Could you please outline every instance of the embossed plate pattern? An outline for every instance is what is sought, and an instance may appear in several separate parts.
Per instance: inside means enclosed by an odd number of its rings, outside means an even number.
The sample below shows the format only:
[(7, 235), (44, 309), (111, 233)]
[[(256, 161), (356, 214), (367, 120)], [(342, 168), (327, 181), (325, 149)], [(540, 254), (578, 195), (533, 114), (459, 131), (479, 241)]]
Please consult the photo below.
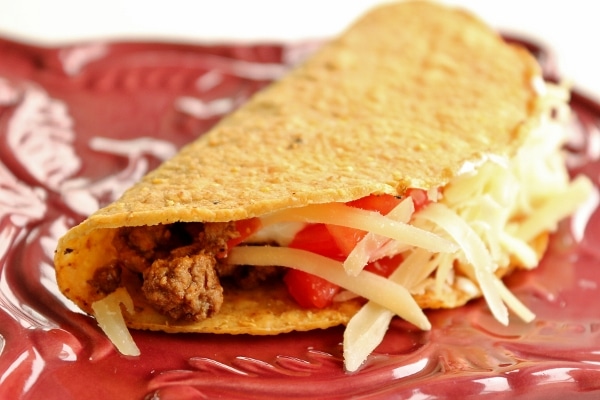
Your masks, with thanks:
[[(268, 337), (197, 335), (132, 332), (143, 354), (138, 358), (120, 356), (89, 317), (81, 313), (60, 295), (56, 286), (51, 258), (58, 237), (96, 208), (114, 199), (130, 184), (208, 128), (311, 51), (314, 45), (245, 45), (203, 46), (157, 43), (91, 43), (55, 48), (38, 48), (0, 38), (0, 399), (119, 399), (282, 398), (382, 398), (386, 397), (424, 399), (469, 397), (538, 399), (600, 396), (600, 310), (595, 303), (600, 297), (599, 215), (595, 203), (585, 207), (553, 236), (549, 251), (537, 271), (512, 275), (508, 281), (511, 288), (537, 315), (535, 322), (526, 325), (514, 319), (509, 327), (502, 327), (492, 318), (482, 301), (475, 301), (460, 309), (428, 312), (434, 328), (428, 333), (395, 319), (385, 340), (359, 371), (349, 375), (342, 370), (341, 328)], [(575, 92), (572, 103), (577, 118), (572, 125), (569, 162), (573, 172), (587, 173), (598, 185), (600, 106)], [(545, 64), (548, 77), (555, 77), (549, 57), (539, 47), (528, 45)]]

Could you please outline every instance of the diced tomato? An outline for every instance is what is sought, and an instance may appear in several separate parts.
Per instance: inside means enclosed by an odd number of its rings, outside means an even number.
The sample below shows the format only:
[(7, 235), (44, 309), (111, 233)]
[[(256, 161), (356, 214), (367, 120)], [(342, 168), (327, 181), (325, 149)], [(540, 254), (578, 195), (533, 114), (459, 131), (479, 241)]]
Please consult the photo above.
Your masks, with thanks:
[(391, 257), (385, 257), (378, 260), (370, 263), (365, 266), (365, 270), (375, 273), (384, 277), (388, 277), (398, 266), (402, 262), (403, 258), (402, 254), (398, 254)]
[[(391, 195), (385, 194), (380, 195), (371, 195), (346, 203), (349, 206), (370, 211), (376, 211), (384, 215), (388, 213), (400, 203), (401, 199)], [(366, 232), (349, 227), (333, 225), (327, 225), (327, 228), (343, 255), (346, 256), (353, 250), (356, 245), (366, 234)]]
[(288, 247), (310, 251), (310, 252), (334, 259), (339, 261), (344, 260), (347, 255), (341, 251), (325, 224), (310, 224), (298, 232)]
[(230, 239), (227, 243), (227, 248), (230, 249), (234, 247), (246, 239), (254, 233), (259, 230), (261, 226), (261, 222), (259, 218), (251, 218), (249, 219), (240, 220), (235, 222), (236, 228), (239, 235), (237, 237)]
[(289, 293), (299, 305), (305, 308), (323, 308), (331, 304), (335, 295), (339, 292), (340, 288), (334, 284), (317, 276), (295, 269), (289, 269), (284, 277), (284, 282)]
[[(352, 228), (334, 225), (316, 224), (309, 224), (296, 235), (288, 247), (302, 249), (340, 261), (343, 261), (366, 234), (366, 232)], [(291, 268), (286, 274), (284, 278), (288, 291), (298, 304), (307, 308), (317, 307), (322, 308), (331, 304), (333, 297), (341, 290), (338, 286), (319, 277)], [(386, 194), (372, 195), (346, 203), (350, 206), (371, 211), (377, 211), (383, 215), (387, 214), (401, 202), (402, 198)], [(402, 256), (398, 255), (381, 259), (366, 266), (365, 269), (386, 277), (390, 275), (402, 261)], [(428, 204), (429, 200), (425, 191), (420, 189), (409, 189), (406, 194), (412, 196), (416, 211)]]
[(352, 228), (343, 226), (333, 225), (326, 225), (326, 228), (331, 236), (334, 243), (335, 243), (341, 254), (341, 260), (345, 260), (345, 259), (350, 253), (354, 248), (359, 241), (366, 235), (366, 232)]
[[(354, 207), (372, 211), (377, 211), (384, 215), (387, 214), (401, 202), (403, 198), (387, 194), (383, 194), (379, 195), (371, 195), (346, 203), (348, 205)], [(429, 199), (426, 190), (415, 188), (410, 188), (405, 191), (406, 195), (411, 197), (415, 206), (415, 211), (418, 211), (431, 202)]]
[(379, 195), (371, 195), (355, 200), (351, 201), (346, 204), (352, 207), (358, 208), (371, 211), (377, 211), (384, 215), (388, 214), (391, 210), (395, 208), (402, 200), (401, 198), (388, 194), (383, 194)]

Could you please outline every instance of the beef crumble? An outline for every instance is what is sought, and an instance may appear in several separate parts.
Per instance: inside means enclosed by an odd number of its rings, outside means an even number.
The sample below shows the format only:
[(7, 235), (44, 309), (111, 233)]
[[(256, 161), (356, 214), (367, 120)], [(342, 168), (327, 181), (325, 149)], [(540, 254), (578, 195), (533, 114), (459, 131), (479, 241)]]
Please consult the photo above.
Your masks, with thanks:
[(284, 274), (285, 268), (277, 266), (263, 266), (259, 267), (248, 265), (234, 265), (222, 263), (216, 266), (220, 277), (233, 282), (237, 286), (246, 289), (256, 288), (264, 282), (276, 278), (282, 278)]
[(167, 315), (176, 320), (181, 319), (193, 321), (198, 321), (209, 317), (220, 310), (223, 299), (223, 289), (219, 281), (215, 268), (216, 260), (213, 255), (202, 252), (190, 256), (186, 255), (181, 256), (175, 255), (165, 259), (159, 259), (152, 263), (151, 267), (143, 271), (143, 280), (142, 291), (147, 301), (162, 313)]
[(186, 224), (176, 223), (168, 225), (141, 226), (137, 227), (124, 227), (119, 229), (113, 240), (113, 245), (117, 251), (119, 256), (118, 261), (126, 268), (132, 271), (142, 273), (151, 265), (154, 260), (159, 259), (167, 258), (172, 250), (193, 243), (195, 234), (200, 237), (199, 233), (203, 228), (196, 226), (201, 224)]
[(107, 294), (111, 293), (117, 289), (121, 284), (121, 276), (122, 270), (120, 264), (117, 262), (113, 262), (102, 267), (97, 269), (94, 273), (93, 279), (87, 282), (95, 288), (97, 292)]
[(143, 279), (141, 290), (147, 302), (158, 311), (176, 320), (198, 321), (209, 317), (218, 312), (223, 302), (223, 289), (220, 278), (231, 280), (243, 287), (253, 287), (274, 276), (280, 275), (280, 269), (275, 267), (271, 268), (229, 265), (223, 261), (227, 253), (227, 241), (238, 236), (234, 222), (229, 223), (178, 223), (162, 225), (120, 228), (113, 238), (113, 245), (118, 253), (118, 259), (97, 270), (93, 278), (89, 283), (99, 292), (110, 293), (120, 286), (121, 270), (126, 269), (135, 273)]

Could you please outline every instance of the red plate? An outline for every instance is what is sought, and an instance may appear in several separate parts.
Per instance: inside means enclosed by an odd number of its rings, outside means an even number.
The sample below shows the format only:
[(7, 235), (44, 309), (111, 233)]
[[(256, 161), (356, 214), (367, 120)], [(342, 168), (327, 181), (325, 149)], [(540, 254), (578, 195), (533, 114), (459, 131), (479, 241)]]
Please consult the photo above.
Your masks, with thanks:
[[(599, 215), (594, 204), (561, 225), (541, 266), (535, 271), (514, 274), (508, 282), (514, 293), (538, 315), (534, 322), (526, 325), (514, 319), (508, 328), (498, 325), (481, 300), (456, 310), (428, 312), (433, 328), (430, 332), (417, 331), (395, 319), (384, 341), (359, 371), (350, 375), (343, 371), (341, 355), (342, 328), (269, 337), (198, 335), (132, 332), (143, 354), (138, 358), (125, 357), (116, 352), (92, 319), (76, 310), (56, 289), (52, 259), (57, 238), (86, 215), (110, 201), (143, 174), (203, 132), (271, 80), (277, 78), (313, 46), (246, 45), (204, 46), (151, 43), (100, 43), (45, 49), (0, 39), (0, 399), (114, 399), (283, 398), (375, 398), (386, 397), (423, 399), (480, 396), (487, 398), (559, 398), (600, 396), (600, 269)], [(569, 161), (573, 172), (586, 172), (598, 185), (600, 106), (574, 92), (572, 104), (578, 119), (573, 125)], [(530, 46), (549, 67), (548, 56), (534, 46)]]

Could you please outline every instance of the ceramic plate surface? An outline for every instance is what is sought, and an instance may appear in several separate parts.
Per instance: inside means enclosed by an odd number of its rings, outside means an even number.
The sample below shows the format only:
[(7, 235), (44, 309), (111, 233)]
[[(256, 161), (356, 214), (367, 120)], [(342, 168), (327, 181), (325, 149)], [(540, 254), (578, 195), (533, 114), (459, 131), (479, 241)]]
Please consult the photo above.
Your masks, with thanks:
[[(595, 203), (583, 208), (553, 235), (549, 250), (538, 270), (513, 274), (507, 281), (515, 294), (538, 315), (530, 325), (513, 320), (508, 328), (497, 324), (482, 301), (475, 301), (460, 309), (428, 312), (434, 329), (422, 333), (400, 320), (394, 320), (385, 340), (357, 373), (344, 373), (341, 355), (342, 328), (269, 337), (168, 334), (134, 331), (133, 336), (143, 354), (139, 357), (125, 357), (116, 352), (91, 318), (81, 313), (58, 292), (51, 260), (58, 237), (88, 214), (117, 197), (127, 187), (245, 101), (250, 95), (281, 75), (315, 48), (315, 44), (205, 46), (159, 43), (86, 43), (53, 48), (35, 47), (0, 38), (0, 399), (118, 399), (285, 398), (405, 398), (422, 399), (471, 397), (540, 399), (600, 397), (600, 216)], [(575, 119), (570, 128), (569, 165), (573, 173), (586, 173), (597, 185), (600, 172), (600, 106), (574, 91), (572, 101)], [(540, 48), (528, 45), (546, 67), (547, 76), (555, 78), (551, 60)]]

